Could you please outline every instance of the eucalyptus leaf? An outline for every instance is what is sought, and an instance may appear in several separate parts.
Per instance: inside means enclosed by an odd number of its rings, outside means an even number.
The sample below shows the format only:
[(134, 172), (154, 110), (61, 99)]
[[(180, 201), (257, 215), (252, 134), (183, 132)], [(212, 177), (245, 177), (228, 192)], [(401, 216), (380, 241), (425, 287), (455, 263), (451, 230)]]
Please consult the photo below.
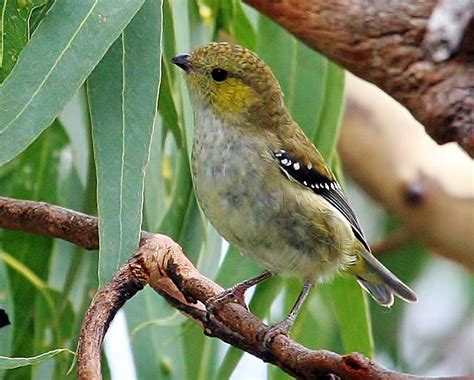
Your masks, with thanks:
[[(285, 96), (285, 103), (292, 117), (307, 134), (310, 138), (314, 137), (323, 107), (325, 97), (327, 68), (328, 64), (327, 59), (310, 49), (301, 42), (297, 40), (282, 28), (261, 14), (258, 19), (258, 31), (257, 52), (271, 68), (278, 80)], [(318, 140), (317, 148), (322, 149), (321, 145)], [(340, 102), (340, 93), (338, 98), (333, 101)], [(275, 46), (280, 47), (275, 50)]]
[(1, 14), (0, 23), (0, 84), (11, 71), (18, 59), (19, 54), (29, 40), (32, 33), (40, 20), (48, 9), (51, 3), (45, 0), (35, 0), (27, 1), (22, 5), (17, 1), (1, 0), (0, 5)]
[(185, 360), (183, 360), (183, 345), (187, 343), (181, 339), (183, 319), (175, 315), (176, 311), (168, 305), (164, 299), (158, 296), (154, 290), (148, 287), (140, 292), (127, 303), (124, 308), (131, 337), (131, 342), (138, 378), (145, 379), (157, 378), (162, 379), (183, 379), (185, 375)]
[(318, 125), (316, 132), (312, 137), (320, 152), (326, 160), (328, 164), (332, 164), (338, 139), (341, 120), (343, 114), (344, 98), (345, 71), (336, 64), (329, 61), (327, 67), (325, 82), (325, 88), (324, 101), (317, 125)]
[(36, 356), (22, 358), (18, 357), (16, 358), (12, 358), (0, 356), (0, 369), (12, 369), (21, 367), (26, 366), (30, 366), (39, 364), (59, 354), (64, 353), (74, 354), (74, 352), (68, 349), (56, 349)]
[(0, 88), (0, 165), (10, 160), (27, 147), (43, 130), (49, 126), (67, 102), (84, 81), (115, 39), (142, 5), (144, 0), (85, 0), (81, 1), (57, 0), (26, 46), (22, 51), (14, 68)]
[[(32, 356), (36, 352), (41, 352), (41, 347), (36, 350), (32, 342), (32, 338), (37, 332), (33, 323), (36, 310), (35, 298), (46, 296), (45, 286), (36, 286), (41, 283), (45, 284), (48, 277), (53, 247), (53, 243), (51, 238), (24, 233), (17, 231), (0, 230), (1, 247), (14, 261), (16, 268), (8, 265), (7, 270), (10, 287), (15, 290), (12, 295), (15, 312), (12, 319), (13, 335), (12, 356)], [(46, 201), (54, 204), (58, 202), (58, 185), (59, 169), (61, 165), (61, 157), (67, 143), (67, 138), (60, 123), (55, 121), (51, 128), (47, 130), (26, 150), (18, 157), (6, 165), (4, 175), (0, 177), (0, 194), (14, 198)], [(15, 375), (26, 379), (31, 371), (30, 366), (15, 370)]]
[(100, 248), (99, 255), (99, 276), (101, 283), (109, 279), (131, 254), (137, 245), (141, 228), (145, 168), (148, 161), (152, 133), (157, 109), (158, 91), (161, 73), (161, 2), (151, 0), (147, 0), (92, 74), (88, 82), (88, 92), (91, 115), (97, 176)]

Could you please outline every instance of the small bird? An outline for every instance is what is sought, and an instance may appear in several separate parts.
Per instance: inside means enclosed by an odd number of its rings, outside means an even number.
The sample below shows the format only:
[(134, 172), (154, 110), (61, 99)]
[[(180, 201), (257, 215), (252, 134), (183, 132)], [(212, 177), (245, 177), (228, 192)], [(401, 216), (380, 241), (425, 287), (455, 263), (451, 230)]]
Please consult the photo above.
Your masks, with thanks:
[(204, 213), (215, 228), (224, 238), (268, 270), (259, 276), (232, 287), (216, 297), (213, 302), (232, 300), (243, 302), (244, 290), (276, 274), (298, 276), (306, 282), (295, 305), (285, 320), (275, 326), (275, 331), (287, 334), (314, 282), (328, 280), (340, 271), (351, 275), (382, 306), (392, 306), (395, 295), (408, 302), (417, 302), (415, 293), (391, 273), (372, 255), (359, 223), (335, 177), (319, 152), (286, 110), (280, 86), (267, 64), (254, 53), (244, 47), (227, 43), (210, 43), (196, 48), (189, 54), (175, 56), (171, 61), (184, 71), (194, 113), (195, 133), (192, 155), (192, 172), (196, 195)]

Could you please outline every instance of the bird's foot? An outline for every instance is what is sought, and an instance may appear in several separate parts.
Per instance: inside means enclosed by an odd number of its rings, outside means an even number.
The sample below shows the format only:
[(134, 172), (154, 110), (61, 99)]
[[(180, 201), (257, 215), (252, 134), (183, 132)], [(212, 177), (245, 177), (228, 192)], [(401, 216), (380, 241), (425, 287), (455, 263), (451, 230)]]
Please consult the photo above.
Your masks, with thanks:
[(244, 307), (247, 311), (248, 308), (245, 302), (245, 294), (246, 288), (240, 287), (239, 288), (239, 284), (222, 292), (213, 297), (209, 298), (206, 302), (206, 307), (208, 315), (213, 313), (216, 308), (225, 304), (230, 303), (237, 303)]
[(263, 344), (266, 351), (270, 354), (270, 345), (273, 340), (277, 335), (281, 335), (288, 336), (291, 328), (293, 326), (295, 318), (293, 316), (289, 316), (284, 320), (276, 324), (269, 327), (265, 334), (263, 338)]
[(227, 303), (234, 302), (239, 304), (247, 310), (249, 310), (245, 302), (245, 293), (248, 289), (269, 278), (273, 275), (271, 272), (265, 272), (254, 278), (244, 281), (226, 290), (207, 300), (206, 304), (207, 314), (212, 314), (215, 309), (219, 306)]

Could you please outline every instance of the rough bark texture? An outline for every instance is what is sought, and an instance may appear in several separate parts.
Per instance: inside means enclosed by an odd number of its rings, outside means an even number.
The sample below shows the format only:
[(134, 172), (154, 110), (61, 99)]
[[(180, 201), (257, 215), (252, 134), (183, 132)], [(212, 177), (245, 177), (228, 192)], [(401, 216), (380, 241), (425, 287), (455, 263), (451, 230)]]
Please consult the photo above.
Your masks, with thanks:
[[(263, 340), (268, 327), (238, 303), (230, 303), (218, 306), (211, 316), (207, 315), (204, 305), (209, 298), (221, 292), (222, 288), (199, 273), (183, 253), (180, 247), (167, 236), (142, 232), (140, 245), (134, 255), (96, 295), (83, 321), (79, 343), (77, 359), (78, 379), (101, 379), (100, 355), (103, 339), (111, 321), (121, 306), (147, 284), (151, 286), (184, 314), (203, 326), (207, 335), (216, 337), (279, 367), (291, 375), (303, 379), (326, 379), (330, 375), (346, 379), (421, 379), (421, 377), (392, 372), (356, 353), (342, 356), (335, 353), (322, 350), (309, 350), (283, 335), (277, 335), (266, 348)], [(97, 230), (98, 222), (96, 218), (58, 207), (31, 201), (24, 201), (0, 197), (0, 228), (13, 229), (61, 238), (75, 243), (87, 249), (97, 249), (99, 244), (89, 244), (98, 241)], [(62, 232), (62, 223), (74, 218), (75, 222)]]
[(243, 0), (248, 4), (270, 17), (312, 48), (320, 52), (358, 76), (375, 84), (404, 105), (424, 126), (429, 135), (440, 144), (456, 141), (474, 158), (474, 44), (468, 44), (474, 34), (473, 21), (466, 29), (465, 42), (461, 42), (459, 50), (451, 59), (437, 63), (425, 57), (425, 52), (422, 46), (428, 21), (437, 2), (433, 0), (390, 0), (384, 1), (362, 0)]

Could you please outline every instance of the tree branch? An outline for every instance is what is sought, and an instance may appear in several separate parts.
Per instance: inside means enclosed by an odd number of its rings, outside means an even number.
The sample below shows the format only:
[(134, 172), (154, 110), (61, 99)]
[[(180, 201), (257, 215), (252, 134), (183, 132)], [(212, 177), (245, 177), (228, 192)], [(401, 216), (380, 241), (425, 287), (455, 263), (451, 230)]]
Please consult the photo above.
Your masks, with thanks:
[[(216, 337), (279, 367), (286, 372), (295, 377), (307, 379), (323, 378), (329, 374), (348, 379), (420, 379), (420, 377), (393, 372), (386, 369), (356, 353), (342, 356), (335, 353), (322, 350), (315, 351), (307, 349), (283, 335), (277, 335), (266, 349), (262, 341), (268, 327), (239, 304), (233, 303), (219, 306), (211, 316), (207, 317), (204, 303), (211, 297), (221, 292), (222, 288), (199, 273), (183, 253), (180, 247), (167, 236), (142, 232), (140, 245), (134, 255), (96, 295), (83, 321), (78, 350), (78, 375), (80, 379), (101, 379), (100, 352), (103, 339), (111, 321), (121, 306), (147, 284), (151, 286), (181, 312), (201, 325), (207, 335)], [(68, 240), (87, 249), (98, 249), (97, 219), (92, 217), (59, 207), (37, 202), (18, 200), (0, 197), (0, 228), (14, 229)]]
[(426, 134), (421, 126), (391, 98), (375, 87), (349, 74), (346, 81), (347, 107), (343, 118), (338, 146), (345, 171), (374, 199), (378, 201), (386, 208), (394, 212), (403, 220), (408, 231), (414, 237), (421, 240), (435, 252), (459, 263), (468, 269), (474, 270), (474, 195), (473, 162), (455, 143), (442, 146), (436, 145)]
[[(429, 18), (437, 2), (436, 0), (415, 1), (393, 0), (380, 2), (368, 0), (282, 0), (278, 1), (264, 0), (243, 0), (248, 4), (270, 17), (312, 48), (320, 52), (358, 76), (375, 84), (404, 105), (424, 126), (428, 134), (439, 144), (455, 141), (474, 158), (474, 59), (473, 44), (463, 43), (453, 58), (443, 62), (436, 63), (425, 57), (423, 42)], [(467, 38), (472, 41), (472, 28), (466, 28), (469, 32)]]

